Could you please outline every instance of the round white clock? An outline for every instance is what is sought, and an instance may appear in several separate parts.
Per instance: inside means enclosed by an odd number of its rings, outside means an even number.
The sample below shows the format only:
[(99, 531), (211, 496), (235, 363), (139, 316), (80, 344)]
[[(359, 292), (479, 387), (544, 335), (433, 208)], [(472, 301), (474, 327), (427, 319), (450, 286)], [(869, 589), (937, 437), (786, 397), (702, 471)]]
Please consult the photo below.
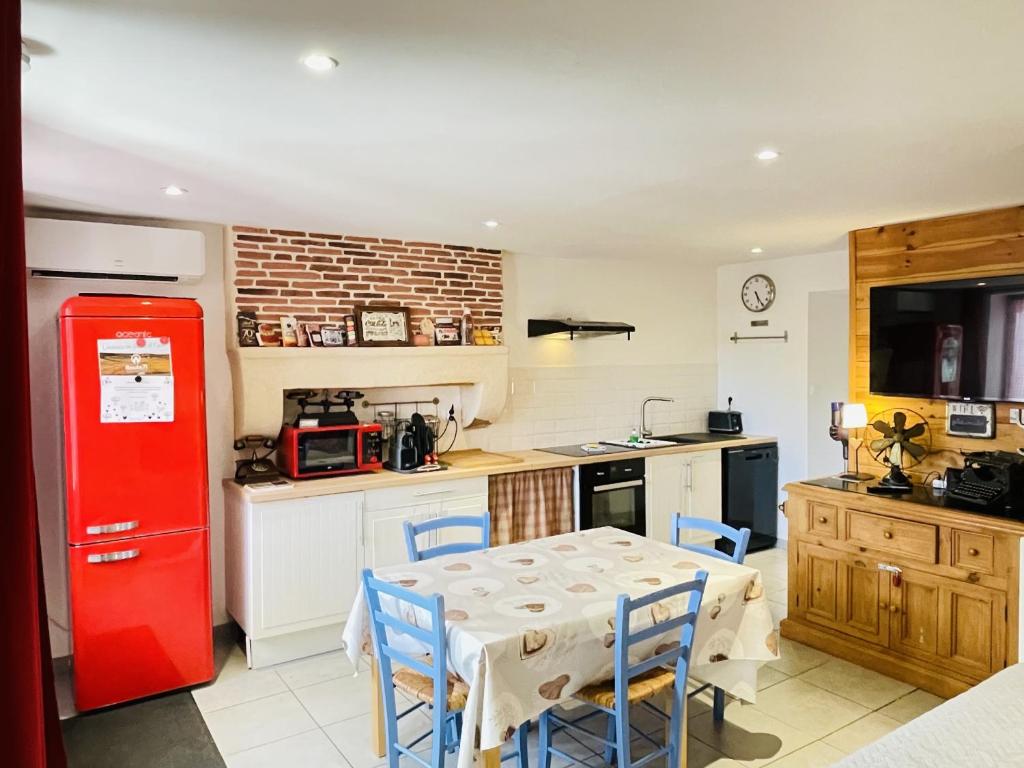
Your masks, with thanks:
[(776, 290), (775, 285), (771, 278), (763, 274), (754, 274), (744, 282), (741, 292), (741, 299), (743, 304), (750, 312), (761, 312), (767, 310), (775, 300)]

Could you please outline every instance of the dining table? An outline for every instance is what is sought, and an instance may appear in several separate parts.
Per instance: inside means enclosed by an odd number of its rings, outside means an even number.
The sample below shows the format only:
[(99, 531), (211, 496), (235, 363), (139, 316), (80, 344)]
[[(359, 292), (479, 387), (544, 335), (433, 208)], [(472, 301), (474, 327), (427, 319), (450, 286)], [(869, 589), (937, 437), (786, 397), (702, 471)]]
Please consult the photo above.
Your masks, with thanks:
[[(449, 671), (469, 685), (458, 758), (458, 768), (469, 768), (478, 760), (488, 768), (500, 765), (500, 748), (519, 726), (558, 704), (568, 704), (582, 687), (609, 679), (614, 675), (614, 621), (618, 596), (624, 593), (634, 598), (691, 580), (699, 569), (709, 573), (690, 656), (690, 678), (717, 686), (737, 698), (753, 703), (756, 697), (758, 667), (779, 657), (779, 642), (759, 570), (610, 527), (605, 527), (375, 569), (374, 576), (422, 595), (443, 595)], [(355, 666), (363, 653), (371, 656), (371, 748), (381, 758), (386, 752), (379, 674), (374, 660), (367, 603), (360, 588), (344, 630), (345, 650)], [(651, 625), (684, 612), (684, 596), (652, 604), (648, 620)], [(409, 618), (409, 604), (387, 599), (381, 602), (384, 611)], [(427, 652), (406, 635), (407, 652)], [(654, 656), (654, 644), (636, 649), (642, 656)], [(429, 626), (429, 615), (424, 613), (422, 626)]]

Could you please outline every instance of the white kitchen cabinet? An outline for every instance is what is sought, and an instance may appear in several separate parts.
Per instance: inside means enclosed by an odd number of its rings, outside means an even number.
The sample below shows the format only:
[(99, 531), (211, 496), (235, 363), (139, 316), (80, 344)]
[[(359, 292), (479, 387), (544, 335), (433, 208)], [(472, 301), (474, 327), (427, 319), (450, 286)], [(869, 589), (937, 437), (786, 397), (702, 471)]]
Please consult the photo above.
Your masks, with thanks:
[(434, 514), (430, 504), (408, 505), (410, 506), (372, 510), (365, 509), (363, 519), (363, 557), (364, 567), (372, 569), (408, 562), (408, 555), (404, 535), (404, 523), (409, 520), (415, 524), (425, 521)]
[[(481, 515), (488, 510), (488, 482), (486, 477), (451, 481), (437, 481), (367, 492), (363, 526), (364, 536), (364, 560), (366, 567), (376, 568), (408, 561), (404, 538), (403, 523), (407, 520), (417, 523), (440, 516), (467, 515)], [(421, 546), (435, 546), (439, 544), (478, 540), (472, 529), (438, 530), (426, 540), (420, 540)]]
[(240, 492), (226, 495), (226, 562), (228, 611), (245, 632), (249, 666), (264, 666), (341, 647), (340, 629), (352, 606), (358, 588), (363, 556), (361, 536), (363, 492), (263, 502), (246, 499)]
[[(459, 497), (445, 500), (440, 503), (437, 515), (442, 517), (455, 516), (480, 516), (488, 512), (488, 496), (486, 492), (463, 497)], [(480, 532), (478, 528), (462, 527), (448, 529), (441, 529), (436, 532), (434, 545), (468, 542), (478, 543), (480, 539)]]
[[(715, 450), (648, 457), (646, 461), (646, 499), (648, 536), (667, 543), (671, 541), (671, 517), (677, 512), (685, 516), (702, 518), (720, 522), (722, 503), (721, 452)], [(683, 533), (682, 540), (694, 543), (709, 544), (716, 538), (712, 534), (688, 531)]]

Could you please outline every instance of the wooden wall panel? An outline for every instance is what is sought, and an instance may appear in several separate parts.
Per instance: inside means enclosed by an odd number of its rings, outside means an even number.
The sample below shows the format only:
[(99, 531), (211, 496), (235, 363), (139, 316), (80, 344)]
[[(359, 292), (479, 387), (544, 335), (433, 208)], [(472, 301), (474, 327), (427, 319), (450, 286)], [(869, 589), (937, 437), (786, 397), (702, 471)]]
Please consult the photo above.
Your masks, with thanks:
[[(898, 408), (914, 410), (927, 418), (931, 431), (933, 453), (911, 472), (919, 481), (930, 471), (941, 471), (950, 465), (961, 466), (960, 450), (1015, 450), (1024, 447), (1024, 430), (1009, 423), (1010, 404), (997, 404), (996, 439), (988, 440), (951, 437), (945, 434), (945, 401), (936, 400), (871, 396), (869, 392), (869, 334), (870, 288), (874, 286), (955, 279), (978, 275), (989, 276), (1024, 273), (1024, 205), (1007, 208), (856, 230), (849, 235), (851, 288), (850, 295), (850, 402), (865, 402), (869, 417), (885, 409)], [(883, 471), (862, 445), (860, 449), (861, 466), (869, 471)]]

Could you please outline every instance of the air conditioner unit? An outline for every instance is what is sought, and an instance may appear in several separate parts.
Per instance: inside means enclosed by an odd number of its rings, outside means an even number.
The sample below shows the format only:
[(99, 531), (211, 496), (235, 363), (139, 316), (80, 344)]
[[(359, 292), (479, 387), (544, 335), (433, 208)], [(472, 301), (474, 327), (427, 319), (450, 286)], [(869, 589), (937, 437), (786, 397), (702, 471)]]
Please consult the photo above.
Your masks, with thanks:
[(205, 241), (202, 232), (191, 230), (57, 219), (27, 218), (25, 222), (26, 244), (26, 260), (29, 276), (37, 277), (77, 278), (161, 282), (197, 282), (205, 273)]

